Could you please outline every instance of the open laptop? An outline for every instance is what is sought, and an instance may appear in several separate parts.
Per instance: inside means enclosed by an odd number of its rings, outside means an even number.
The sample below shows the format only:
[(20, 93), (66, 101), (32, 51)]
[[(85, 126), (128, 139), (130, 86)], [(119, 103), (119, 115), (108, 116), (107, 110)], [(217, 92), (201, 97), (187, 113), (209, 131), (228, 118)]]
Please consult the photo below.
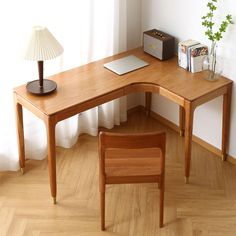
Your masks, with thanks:
[(130, 55), (117, 60), (115, 60), (111, 62), (104, 64), (104, 67), (114, 72), (119, 75), (123, 75), (124, 74), (135, 70), (146, 66), (150, 64), (142, 60), (135, 56), (131, 55)]

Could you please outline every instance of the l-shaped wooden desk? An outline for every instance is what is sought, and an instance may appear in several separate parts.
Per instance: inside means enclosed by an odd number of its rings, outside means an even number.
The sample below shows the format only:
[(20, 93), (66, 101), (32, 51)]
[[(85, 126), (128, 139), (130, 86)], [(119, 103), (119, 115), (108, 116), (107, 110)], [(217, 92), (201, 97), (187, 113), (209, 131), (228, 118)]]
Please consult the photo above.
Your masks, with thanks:
[[(47, 132), (48, 152), (48, 164), (50, 180), (51, 194), (55, 204), (57, 191), (56, 176), (55, 132), (55, 127), (58, 122), (93, 107), (134, 92), (146, 92), (146, 104), (147, 114), (150, 110), (152, 93), (157, 93), (171, 100), (179, 105), (180, 129), (180, 133), (185, 135), (185, 177), (187, 183), (190, 172), (191, 148), (194, 109), (198, 106), (211, 100), (219, 96), (223, 95), (222, 130), (222, 158), (225, 159), (226, 155), (229, 130), (230, 108), (231, 99), (232, 81), (223, 77), (213, 83), (203, 79), (203, 72), (193, 74), (184, 70), (178, 66), (176, 57), (166, 61), (161, 61), (145, 53), (141, 48), (123, 53), (95, 62), (54, 75), (49, 78), (55, 81), (58, 87), (55, 93), (45, 96), (35, 96), (27, 93), (25, 84), (14, 89), (17, 129), (20, 169), (24, 172), (25, 162), (24, 133), (23, 120), (23, 113), (22, 106), (29, 110), (45, 122)], [(141, 69), (119, 76), (103, 67), (103, 64), (127, 55), (134, 55), (148, 62), (150, 65)]]

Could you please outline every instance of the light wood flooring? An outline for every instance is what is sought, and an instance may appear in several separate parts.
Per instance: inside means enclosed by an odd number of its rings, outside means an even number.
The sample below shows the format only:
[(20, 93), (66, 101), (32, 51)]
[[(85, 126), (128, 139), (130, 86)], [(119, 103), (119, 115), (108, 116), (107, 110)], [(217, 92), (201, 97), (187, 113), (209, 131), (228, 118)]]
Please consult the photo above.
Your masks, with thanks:
[(98, 168), (97, 137), (92, 137), (88, 135), (81, 135), (76, 145), (70, 149), (57, 148), (57, 165), (58, 201), (57, 205), (53, 205), (50, 193), (47, 165), (47, 161), (27, 161), (26, 172), (23, 176), (18, 172), (0, 172), (0, 236), (10, 235), (55, 236), (75, 235), (82, 236), (154, 236), (158, 235), (167, 236), (204, 236), (236, 236), (236, 166), (221, 160), (197, 144), (193, 143), (191, 175), (189, 184), (184, 184), (183, 139), (177, 133), (161, 125), (152, 118), (147, 118), (141, 111), (128, 115), (128, 122), (114, 128), (113, 131), (122, 132), (131, 132), (165, 130), (167, 134), (166, 179), (166, 185), (164, 215), (164, 228), (158, 229), (158, 212), (159, 192), (156, 184), (118, 185), (108, 186), (106, 194), (106, 220), (107, 232), (100, 232), (99, 194), (98, 189)]

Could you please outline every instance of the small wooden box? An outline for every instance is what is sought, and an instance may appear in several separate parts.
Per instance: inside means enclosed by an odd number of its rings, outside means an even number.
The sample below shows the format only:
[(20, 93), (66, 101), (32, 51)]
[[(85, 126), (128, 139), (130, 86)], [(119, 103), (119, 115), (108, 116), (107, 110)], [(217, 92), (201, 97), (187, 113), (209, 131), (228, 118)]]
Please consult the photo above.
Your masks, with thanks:
[(175, 52), (175, 38), (161, 31), (154, 29), (153, 29), (143, 33), (143, 47), (144, 51), (161, 60), (166, 60), (174, 56)]

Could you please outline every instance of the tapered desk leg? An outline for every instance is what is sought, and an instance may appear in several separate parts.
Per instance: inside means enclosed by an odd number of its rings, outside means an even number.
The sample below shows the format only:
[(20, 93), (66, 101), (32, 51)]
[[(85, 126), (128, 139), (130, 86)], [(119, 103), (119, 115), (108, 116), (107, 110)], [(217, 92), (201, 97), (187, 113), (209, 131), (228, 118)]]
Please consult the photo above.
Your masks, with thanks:
[(187, 101), (185, 103), (185, 182), (188, 183), (188, 179), (190, 174), (191, 154), (192, 134), (193, 126), (193, 114), (194, 110), (192, 106), (191, 102)]
[(25, 163), (25, 154), (24, 137), (24, 133), (23, 120), (23, 116), (22, 105), (18, 103), (17, 102), (15, 98), (16, 115), (16, 119), (17, 135), (18, 147), (19, 157), (19, 161), (20, 169), (22, 174), (24, 173)]
[(56, 124), (52, 118), (48, 117), (48, 119), (46, 123), (47, 134), (48, 148), (48, 165), (50, 181), (51, 195), (53, 199), (53, 203), (56, 204), (57, 187), (56, 178), (56, 162), (55, 143), (55, 126)]
[(227, 147), (229, 135), (229, 128), (231, 105), (231, 98), (232, 88), (232, 84), (229, 84), (227, 88), (227, 93), (223, 95), (223, 105), (222, 130), (222, 146), (221, 150), (222, 156), (222, 161), (224, 161), (226, 160), (227, 152)]
[(184, 136), (184, 132), (185, 120), (185, 111), (183, 107), (181, 106), (179, 106), (179, 134), (182, 138)]
[(150, 92), (145, 92), (145, 111), (147, 116), (150, 116), (151, 107), (152, 93)]

